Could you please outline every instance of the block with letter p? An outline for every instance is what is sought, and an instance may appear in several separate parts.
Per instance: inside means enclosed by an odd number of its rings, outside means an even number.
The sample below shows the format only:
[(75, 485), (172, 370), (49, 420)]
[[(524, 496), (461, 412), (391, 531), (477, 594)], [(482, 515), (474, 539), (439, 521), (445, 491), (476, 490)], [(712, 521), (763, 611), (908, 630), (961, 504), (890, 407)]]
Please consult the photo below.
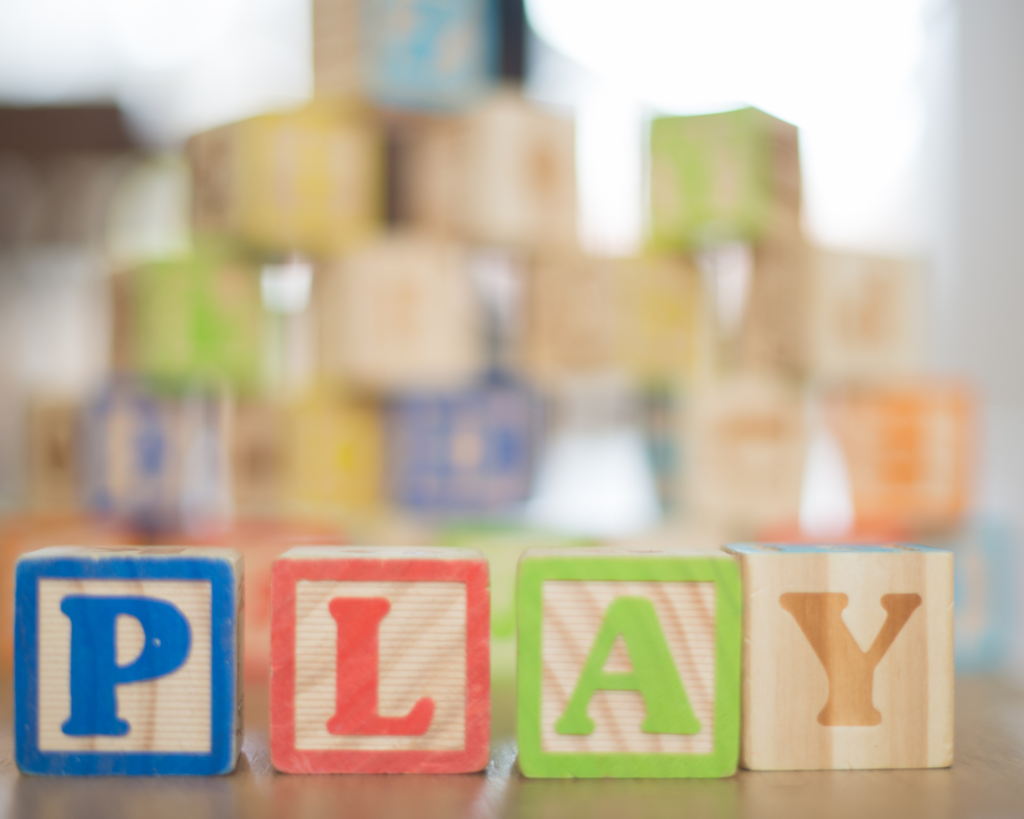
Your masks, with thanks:
[(950, 766), (953, 752), (953, 615), (954, 583), (952, 551), (900, 544), (855, 546), (743, 544), (726, 548), (740, 560), (744, 589), (743, 767), (756, 770), (924, 768)]
[(241, 555), (233, 550), (159, 547), (109, 550), (53, 546), (22, 556), (16, 568), (15, 698), (17, 763), (25, 773), (63, 775), (221, 774), (234, 770), (241, 739), (240, 653)]
[(298, 547), (288, 551), (274, 563), (272, 589), (271, 684), (271, 756), (276, 769), (291, 773), (460, 773), (482, 770), (489, 760), (490, 691), (488, 564), (479, 551), (457, 548), (349, 547)]
[(531, 777), (720, 777), (735, 773), (739, 751), (741, 602), (738, 566), (729, 556), (718, 552), (646, 551), (621, 548), (530, 549), (519, 563), (518, 733), (521, 771)]

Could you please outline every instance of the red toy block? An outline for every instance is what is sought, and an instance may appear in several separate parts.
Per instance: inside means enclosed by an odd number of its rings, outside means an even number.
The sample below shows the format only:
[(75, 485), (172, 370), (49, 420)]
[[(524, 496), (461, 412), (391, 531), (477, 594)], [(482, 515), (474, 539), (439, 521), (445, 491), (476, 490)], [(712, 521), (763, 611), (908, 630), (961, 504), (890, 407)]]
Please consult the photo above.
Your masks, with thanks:
[(271, 756), (276, 769), (290, 773), (464, 773), (482, 770), (488, 764), (490, 717), (489, 574), (486, 558), (474, 549), (451, 548), (353, 547), (298, 547), (286, 552), (273, 565), (271, 653)]

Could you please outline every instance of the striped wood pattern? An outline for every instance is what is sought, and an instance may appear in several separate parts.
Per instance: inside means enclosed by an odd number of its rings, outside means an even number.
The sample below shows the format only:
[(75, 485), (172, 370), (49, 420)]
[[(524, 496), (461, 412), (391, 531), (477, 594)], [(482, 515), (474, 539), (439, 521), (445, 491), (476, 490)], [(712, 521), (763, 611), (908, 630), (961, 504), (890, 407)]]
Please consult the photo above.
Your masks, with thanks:
[[(686, 754), (711, 753), (714, 749), (715, 643), (715, 583), (707, 582), (550, 581), (543, 583), (543, 671), (541, 709), (541, 741), (545, 752), (586, 753), (649, 753)], [(641, 596), (651, 599), (693, 710), (702, 727), (696, 735), (671, 735), (644, 733), (639, 728), (646, 715), (643, 697), (636, 691), (597, 691), (590, 702), (589, 713), (597, 725), (590, 736), (561, 735), (554, 731), (555, 722), (564, 712), (609, 604), (620, 596)], [(623, 639), (617, 639), (604, 669), (611, 672), (632, 670)]]
[[(457, 751), (466, 747), (466, 629), (467, 601), (466, 584), (455, 582), (421, 582), (321, 581), (299, 580), (296, 587), (295, 678), (295, 747), (300, 750), (382, 750)], [(420, 736), (349, 736), (329, 734), (326, 723), (336, 713), (337, 624), (328, 609), (331, 600), (340, 597), (386, 597), (392, 607), (379, 626), (379, 711), (382, 716), (404, 716), (421, 697), (430, 697), (435, 703), (434, 717), (426, 733)]]
[[(951, 552), (909, 550), (895, 546), (884, 551), (858, 552), (854, 549), (788, 554), (770, 549), (754, 554), (738, 552), (745, 590), (742, 766), (756, 770), (842, 769), (945, 767), (953, 761), (953, 562)], [(818, 592), (844, 593), (849, 598), (841, 618), (861, 651), (868, 652), (888, 617), (880, 599), (887, 594), (919, 594), (922, 604), (912, 613), (874, 670), (872, 701), (882, 720), (877, 726), (823, 726), (818, 720), (831, 691), (825, 669), (793, 615), (779, 602), (782, 595)]]
[[(180, 752), (207, 753), (211, 752), (212, 716), (211, 689), (211, 618), (212, 590), (209, 581), (40, 579), (39, 583), (39, 748), (43, 751), (83, 752)], [(190, 622), (192, 644), (186, 662), (170, 675), (117, 687), (118, 716), (130, 724), (129, 734), (119, 737), (82, 737), (65, 735), (60, 727), (70, 716), (70, 660), (71, 620), (60, 611), (61, 602), (67, 595), (143, 596), (164, 600), (176, 606)], [(140, 624), (133, 617), (121, 616), (117, 623), (117, 660), (122, 666), (133, 661), (142, 650), (144, 636)]]

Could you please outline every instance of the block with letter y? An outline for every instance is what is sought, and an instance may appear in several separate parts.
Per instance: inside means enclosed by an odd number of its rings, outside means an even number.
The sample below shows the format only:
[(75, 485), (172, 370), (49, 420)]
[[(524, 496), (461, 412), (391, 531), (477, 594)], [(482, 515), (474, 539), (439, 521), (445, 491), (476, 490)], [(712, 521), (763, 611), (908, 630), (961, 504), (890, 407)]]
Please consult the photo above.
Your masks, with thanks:
[(923, 768), (950, 766), (953, 752), (953, 552), (913, 545), (811, 546), (764, 544), (743, 544), (726, 547), (740, 562), (744, 585), (743, 767), (758, 770)]
[(488, 561), (473, 549), (380, 547), (297, 547), (275, 560), (272, 585), (271, 752), (274, 767), (289, 773), (461, 773), (482, 770), (489, 760), (490, 689)]
[(27, 554), (19, 560), (16, 571), (15, 692), (17, 762), (23, 773), (60, 775), (228, 774), (235, 766), (241, 740), (240, 628), (242, 557), (234, 550), (169, 547), (102, 549), (51, 547)]
[(727, 554), (689, 551), (644, 551), (625, 548), (580, 548), (572, 549), (531, 549), (519, 562), (518, 733), (521, 771), (528, 777), (723, 777), (735, 773), (739, 751), (740, 713), (741, 594), (737, 564)]

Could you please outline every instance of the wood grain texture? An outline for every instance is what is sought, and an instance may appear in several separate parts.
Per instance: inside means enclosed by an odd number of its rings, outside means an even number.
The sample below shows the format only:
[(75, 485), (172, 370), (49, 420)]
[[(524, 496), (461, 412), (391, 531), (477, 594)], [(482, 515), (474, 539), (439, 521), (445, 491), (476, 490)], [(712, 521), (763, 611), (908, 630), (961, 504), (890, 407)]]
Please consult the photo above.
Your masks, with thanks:
[(854, 509), (858, 521), (894, 523), (908, 528), (934, 530), (955, 526), (964, 518), (971, 498), (971, 480), (975, 445), (974, 396), (967, 386), (953, 382), (921, 381), (894, 386), (856, 387), (833, 391), (826, 399), (826, 418), (842, 449), (849, 473)]
[[(94, 581), (41, 579), (38, 586), (39, 658), (39, 747), (41, 751), (84, 752), (166, 751), (173, 752), (209, 753), (211, 745), (211, 584), (203, 581), (127, 580)], [(171, 603), (187, 617), (191, 631), (191, 647), (185, 663), (168, 675), (118, 688), (118, 716), (128, 722), (131, 730), (122, 737), (97, 736), (69, 737), (60, 728), (71, 715), (70, 669), (71, 621), (60, 610), (61, 601), (70, 594), (103, 597), (141, 596)], [(126, 666), (139, 656), (144, 646), (144, 634), (138, 621), (127, 616), (117, 623), (116, 652), (118, 665)]]
[[(17, 619), (18, 762), (25, 772), (52, 774), (212, 774), (232, 771), (240, 747), (242, 715), (241, 684), (242, 555), (231, 550), (164, 547), (105, 550), (69, 547), (45, 549), (25, 556), (18, 563)], [(105, 624), (110, 623), (113, 656), (107, 657)], [(98, 614), (97, 606), (113, 606), (116, 616)], [(159, 625), (158, 612), (174, 622)], [(133, 673), (138, 662), (149, 662), (139, 673)]]
[[(530, 777), (726, 777), (735, 772), (739, 738), (739, 686), (740, 600), (738, 566), (719, 552), (609, 548), (533, 549), (524, 554), (519, 567), (519, 721), (520, 769)], [(649, 612), (648, 618), (615, 619), (626, 603), (636, 615)], [(571, 711), (585, 717), (582, 722), (568, 717)], [(675, 691), (668, 699), (653, 693)], [(677, 711), (678, 721), (667, 716)]]
[[(715, 586), (713, 582), (673, 583), (615, 581), (549, 581), (544, 583), (544, 629), (541, 640), (544, 647), (541, 716), (541, 742), (545, 752), (708, 754), (714, 750), (715, 643)], [(596, 691), (590, 702), (590, 712), (597, 725), (592, 735), (572, 736), (557, 733), (555, 723), (564, 711), (609, 604), (619, 596), (643, 597), (652, 600), (677, 669), (701, 727), (698, 733), (689, 735), (648, 733), (640, 729), (646, 713), (645, 702), (637, 691)], [(618, 640), (604, 665), (607, 672), (629, 672), (632, 667), (626, 643)]]
[(756, 770), (946, 767), (951, 764), (953, 748), (953, 553), (913, 546), (805, 546), (738, 545), (726, 548), (740, 560), (744, 584), (744, 717), (741, 765)]
[(275, 768), (291, 773), (453, 773), (480, 770), (487, 762), (489, 734), (489, 615), (486, 559), (472, 549), (312, 547), (287, 551), (274, 565), (271, 697), (271, 744)]

